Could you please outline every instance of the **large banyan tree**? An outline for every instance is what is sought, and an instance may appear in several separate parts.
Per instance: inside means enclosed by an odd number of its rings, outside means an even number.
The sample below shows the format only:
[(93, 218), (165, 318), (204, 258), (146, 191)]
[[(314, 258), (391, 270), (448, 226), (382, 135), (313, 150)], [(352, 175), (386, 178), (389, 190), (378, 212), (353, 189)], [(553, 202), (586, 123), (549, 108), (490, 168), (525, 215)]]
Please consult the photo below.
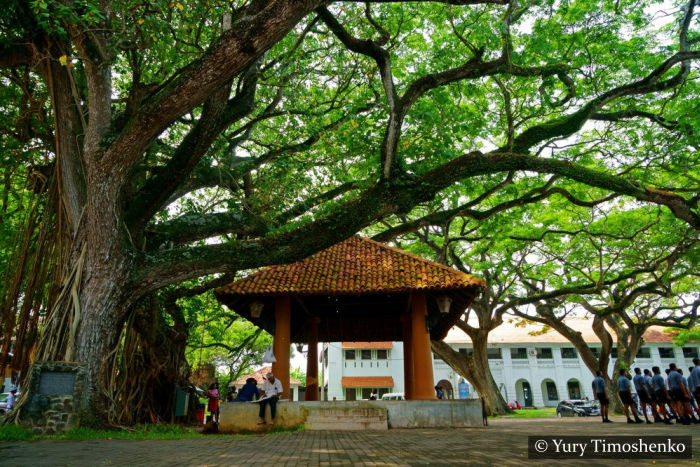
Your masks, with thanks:
[[(11, 177), (31, 173), (35, 214), (26, 216), (12, 260), (2, 296), (3, 350), (25, 360), (37, 341), (35, 359), (86, 361), (89, 386), (82, 402), (85, 420), (103, 420), (119, 397), (114, 364), (125, 350), (124, 329), (135, 326), (157, 291), (191, 280), (297, 260), (393, 215), (408, 215), (418, 206), (450, 196), (455, 214), (472, 209), (490, 216), (518, 205), (560, 197), (579, 205), (613, 195), (668, 210), (680, 221), (698, 230), (698, 86), (694, 61), (700, 57), (695, 0), (679, 1), (664, 11), (641, 0), (446, 0), (442, 1), (196, 0), (9, 0), (0, 14), (1, 131), (4, 181), (14, 194), (29, 188)], [(151, 346), (168, 341), (154, 337)], [(169, 325), (179, 325), (176, 312)]]

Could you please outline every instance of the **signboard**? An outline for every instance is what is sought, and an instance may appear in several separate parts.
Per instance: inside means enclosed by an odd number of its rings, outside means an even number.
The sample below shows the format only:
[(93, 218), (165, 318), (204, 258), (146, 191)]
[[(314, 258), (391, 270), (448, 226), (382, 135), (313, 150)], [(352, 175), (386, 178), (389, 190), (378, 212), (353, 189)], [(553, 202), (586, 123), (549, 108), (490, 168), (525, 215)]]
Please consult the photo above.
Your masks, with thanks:
[(39, 394), (44, 395), (73, 395), (76, 375), (74, 372), (66, 371), (61, 372), (49, 371), (42, 371), (40, 375)]
[(463, 377), (462, 379), (458, 386), (459, 394), (459, 398), (462, 399), (468, 399), (469, 397), (470, 390), (469, 385)]
[(174, 416), (184, 416), (187, 414), (187, 410), (189, 403), (189, 394), (185, 392), (182, 388), (176, 387), (175, 393), (175, 397)]

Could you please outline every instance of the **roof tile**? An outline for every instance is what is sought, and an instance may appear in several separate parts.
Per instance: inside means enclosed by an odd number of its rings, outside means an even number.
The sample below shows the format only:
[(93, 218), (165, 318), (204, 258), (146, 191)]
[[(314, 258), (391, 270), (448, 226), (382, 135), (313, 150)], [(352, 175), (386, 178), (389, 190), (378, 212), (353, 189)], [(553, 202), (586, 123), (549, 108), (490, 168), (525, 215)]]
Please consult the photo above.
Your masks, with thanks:
[(394, 382), (392, 376), (359, 376), (355, 377), (343, 376), (341, 382), (341, 386), (345, 388), (355, 388), (360, 387), (364, 388), (381, 387), (394, 387)]
[[(489, 333), (488, 340), (489, 344), (508, 344), (523, 343), (527, 344), (544, 343), (570, 343), (567, 339), (552, 328), (545, 328), (541, 323), (527, 321), (523, 324), (515, 325), (518, 320), (505, 321), (503, 325), (499, 326)], [(600, 344), (600, 340), (592, 329), (592, 319), (585, 317), (568, 317), (564, 321), (569, 327), (580, 333), (586, 343), (593, 344)], [(661, 326), (652, 326), (644, 332), (643, 336), (646, 343), (672, 343), (677, 331), (668, 332)], [(470, 339), (462, 330), (455, 326), (448, 333), (445, 342), (453, 344), (470, 343)], [(612, 333), (615, 340), (614, 330), (608, 329)], [(471, 325), (478, 325), (475, 320)]]
[(354, 236), (345, 241), (332, 246), (300, 261), (291, 264), (271, 266), (218, 289), (216, 294), (271, 294), (283, 292), (301, 294), (348, 294), (396, 292), (433, 289), (444, 290), (471, 287), (485, 288), (485, 284), (481, 279), (468, 275), (446, 266), (360, 236)]
[(394, 344), (390, 341), (386, 342), (342, 342), (342, 348), (345, 349), (392, 349), (393, 345)]

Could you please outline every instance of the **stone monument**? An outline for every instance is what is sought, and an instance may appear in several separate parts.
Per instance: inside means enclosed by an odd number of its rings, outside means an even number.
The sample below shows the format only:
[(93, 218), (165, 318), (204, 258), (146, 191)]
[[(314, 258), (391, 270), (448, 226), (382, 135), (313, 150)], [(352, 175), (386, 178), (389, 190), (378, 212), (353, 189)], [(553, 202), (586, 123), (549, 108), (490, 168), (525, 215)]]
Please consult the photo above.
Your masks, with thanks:
[(78, 423), (77, 410), (79, 405), (74, 402), (81, 398), (85, 382), (85, 376), (86, 367), (84, 363), (71, 362), (47, 361), (35, 361), (32, 367), (32, 371), (29, 379), (23, 390), (27, 392), (28, 401), (22, 408), (20, 419), (23, 426), (32, 429), (35, 434), (59, 434), (67, 431)]

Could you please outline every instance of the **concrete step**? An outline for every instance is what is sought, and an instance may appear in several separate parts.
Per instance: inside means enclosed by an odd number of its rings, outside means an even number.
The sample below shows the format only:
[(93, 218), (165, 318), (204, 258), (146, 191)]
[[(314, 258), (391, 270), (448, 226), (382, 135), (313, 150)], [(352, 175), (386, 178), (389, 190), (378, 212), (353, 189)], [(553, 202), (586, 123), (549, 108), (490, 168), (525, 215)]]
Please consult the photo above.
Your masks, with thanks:
[(388, 430), (387, 412), (386, 408), (380, 407), (345, 407), (321, 407), (310, 410), (307, 416), (305, 425), (307, 430)]
[(309, 415), (320, 416), (327, 416), (331, 417), (336, 416), (356, 416), (360, 417), (377, 416), (381, 416), (386, 417), (388, 411), (384, 408), (315, 408), (309, 411)]
[(308, 419), (305, 425), (305, 430), (316, 431), (348, 431), (371, 430), (388, 430), (388, 425), (386, 420), (380, 421), (351, 421), (347, 420), (333, 421), (312, 421)]
[(306, 417), (306, 423), (385, 423), (387, 422), (386, 418), (376, 417)]

